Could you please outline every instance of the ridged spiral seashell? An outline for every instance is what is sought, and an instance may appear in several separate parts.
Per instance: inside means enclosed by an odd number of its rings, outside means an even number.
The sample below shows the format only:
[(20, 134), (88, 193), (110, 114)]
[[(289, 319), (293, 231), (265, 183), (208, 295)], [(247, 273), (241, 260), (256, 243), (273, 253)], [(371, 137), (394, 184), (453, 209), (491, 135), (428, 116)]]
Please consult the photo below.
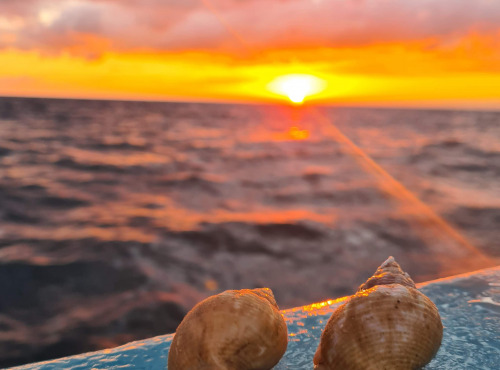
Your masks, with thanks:
[(279, 310), (271, 290), (267, 288), (252, 289), (232, 290), (207, 298), (195, 306), (184, 318), (178, 327), (170, 348), (168, 358), (168, 370), (218, 369), (223, 370), (265, 370), (270, 369), (277, 364), (287, 349), (287, 328), (284, 319)]
[(345, 303), (336, 309), (327, 323), (313, 361), (317, 370), (337, 369), (346, 370), (406, 370), (420, 369), (433, 359), (439, 348), (442, 340), (443, 328), (437, 307), (427, 296), (417, 290), (413, 281), (408, 274), (404, 273), (393, 257), (389, 257), (369, 280), (360, 286), (357, 292)]

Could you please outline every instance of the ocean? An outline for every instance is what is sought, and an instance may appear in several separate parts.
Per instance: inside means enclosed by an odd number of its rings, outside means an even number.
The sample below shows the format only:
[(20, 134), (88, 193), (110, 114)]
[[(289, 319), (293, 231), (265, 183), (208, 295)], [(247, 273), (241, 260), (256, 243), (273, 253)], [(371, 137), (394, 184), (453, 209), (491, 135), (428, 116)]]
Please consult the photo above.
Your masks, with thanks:
[(247, 105), (0, 98), (0, 367), (4, 367), (115, 346), (133, 340), (174, 332), (185, 314), (196, 302), (224, 290), (266, 286), (272, 288), (281, 309), (351, 294), (391, 254), (417, 282), (500, 264), (500, 112), (447, 110), (379, 109), (297, 106)]

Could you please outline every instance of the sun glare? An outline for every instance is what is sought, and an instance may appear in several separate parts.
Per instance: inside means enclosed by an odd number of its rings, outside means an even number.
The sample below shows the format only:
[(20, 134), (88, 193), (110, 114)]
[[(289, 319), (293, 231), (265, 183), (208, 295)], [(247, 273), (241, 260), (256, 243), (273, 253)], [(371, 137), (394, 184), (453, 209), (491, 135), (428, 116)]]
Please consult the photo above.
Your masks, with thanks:
[(303, 103), (304, 99), (309, 96), (317, 93), (321, 91), (325, 88), (326, 82), (319, 78), (312, 75), (302, 74), (290, 74), (286, 75), (280, 76), (271, 81), (268, 86), (269, 90), (277, 94), (283, 95), (288, 97), (290, 101), (296, 104), (300, 104)]

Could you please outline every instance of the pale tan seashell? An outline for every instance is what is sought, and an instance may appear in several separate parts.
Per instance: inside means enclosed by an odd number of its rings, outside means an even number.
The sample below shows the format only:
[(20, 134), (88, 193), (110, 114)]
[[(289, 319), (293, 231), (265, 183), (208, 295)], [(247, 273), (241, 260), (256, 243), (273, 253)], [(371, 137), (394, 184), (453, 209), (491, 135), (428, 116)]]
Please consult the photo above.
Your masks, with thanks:
[(409, 275), (403, 272), (392, 256), (388, 258), (376, 272), (347, 302), (336, 309), (327, 323), (313, 361), (317, 370), (330, 370), (334, 369), (349, 370), (410, 370), (423, 368), (435, 355), (441, 344), (443, 328), (437, 308), (429, 298), (417, 290)]
[(185, 317), (178, 327), (170, 348), (168, 358), (168, 370), (218, 369), (223, 370), (263, 370), (270, 369), (277, 364), (287, 349), (287, 329), (284, 319), (279, 310), (271, 290), (267, 288), (249, 290), (230, 290), (208, 298), (196, 305)]

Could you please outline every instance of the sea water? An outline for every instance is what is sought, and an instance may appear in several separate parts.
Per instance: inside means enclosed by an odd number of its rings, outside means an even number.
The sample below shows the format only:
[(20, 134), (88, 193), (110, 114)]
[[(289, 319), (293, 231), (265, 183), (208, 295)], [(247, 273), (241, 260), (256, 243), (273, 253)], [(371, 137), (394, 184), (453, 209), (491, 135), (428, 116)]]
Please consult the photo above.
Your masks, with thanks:
[(215, 104), (126, 102), (0, 98), (0, 328), (0, 367), (116, 346), (137, 339), (173, 332), (185, 313), (199, 300), (227, 289), (271, 286), (282, 309), (350, 294), (391, 254), (417, 282), (498, 264), (500, 232), (500, 112), (231, 105)]

